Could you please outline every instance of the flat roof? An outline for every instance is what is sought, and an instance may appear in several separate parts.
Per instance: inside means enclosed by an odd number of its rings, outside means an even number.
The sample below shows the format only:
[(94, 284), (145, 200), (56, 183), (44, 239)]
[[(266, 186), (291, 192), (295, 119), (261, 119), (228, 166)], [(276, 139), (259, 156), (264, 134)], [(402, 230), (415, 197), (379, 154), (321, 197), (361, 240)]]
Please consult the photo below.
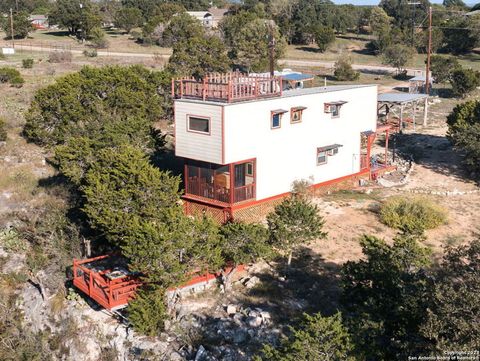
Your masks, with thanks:
[(297, 73), (289, 73), (291, 74), (280, 75), (282, 76), (282, 80), (293, 81), (311, 80), (315, 79), (313, 75)]
[(420, 100), (427, 98), (428, 98), (428, 94), (422, 94), (402, 93), (383, 93), (378, 95), (378, 102), (397, 103), (401, 104), (402, 103), (407, 103)]
[(355, 89), (371, 87), (377, 87), (377, 84), (363, 84), (359, 85), (341, 85), (322, 87), (303, 88), (299, 89), (285, 90), (283, 91), (281, 96), (274, 96), (262, 98), (252, 99), (248, 99), (229, 103), (213, 101), (204, 101), (201, 99), (187, 98), (183, 98), (175, 99), (175, 101), (180, 101), (207, 104), (227, 106), (246, 103), (264, 101), (292, 97), (324, 93), (334, 92)]

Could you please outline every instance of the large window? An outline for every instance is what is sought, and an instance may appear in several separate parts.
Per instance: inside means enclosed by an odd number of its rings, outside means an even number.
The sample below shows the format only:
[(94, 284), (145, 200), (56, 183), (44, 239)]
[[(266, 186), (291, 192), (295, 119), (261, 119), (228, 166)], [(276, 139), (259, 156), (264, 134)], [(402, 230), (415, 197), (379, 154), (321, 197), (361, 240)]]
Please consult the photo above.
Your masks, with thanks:
[(317, 151), (317, 165), (327, 164), (327, 152), (325, 151)]
[(194, 116), (188, 116), (188, 131), (206, 134), (210, 134), (210, 120), (209, 118), (205, 118)]

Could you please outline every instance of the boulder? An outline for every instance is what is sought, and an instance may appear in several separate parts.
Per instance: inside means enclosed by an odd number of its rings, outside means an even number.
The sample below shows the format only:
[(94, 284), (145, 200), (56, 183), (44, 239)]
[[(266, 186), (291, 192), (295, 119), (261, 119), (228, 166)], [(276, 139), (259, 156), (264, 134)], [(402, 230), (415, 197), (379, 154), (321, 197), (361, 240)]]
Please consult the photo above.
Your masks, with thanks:
[(247, 325), (255, 328), (261, 326), (262, 322), (262, 317), (260, 316), (255, 316), (251, 317), (249, 316), (246, 321)]
[(237, 306), (232, 304), (229, 304), (228, 306), (227, 304), (226, 311), (228, 315), (232, 315), (236, 314), (237, 310)]

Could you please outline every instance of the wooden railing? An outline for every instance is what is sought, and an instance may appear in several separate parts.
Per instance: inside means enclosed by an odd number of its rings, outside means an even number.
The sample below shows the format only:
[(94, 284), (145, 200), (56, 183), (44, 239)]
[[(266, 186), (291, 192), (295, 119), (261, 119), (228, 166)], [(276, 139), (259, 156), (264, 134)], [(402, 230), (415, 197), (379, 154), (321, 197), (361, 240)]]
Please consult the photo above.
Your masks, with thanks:
[(360, 169), (363, 170), (368, 168), (369, 166), (369, 162), (368, 155), (366, 154), (360, 154)]
[(235, 188), (234, 193), (234, 202), (236, 203), (241, 202), (255, 198), (255, 184), (251, 184), (241, 187)]
[[(193, 178), (189, 178), (186, 183), (186, 195), (193, 195), (209, 199), (228, 204), (232, 203), (231, 202), (230, 188), (220, 187), (214, 184), (208, 184), (201, 180)], [(234, 188), (233, 197), (233, 202), (236, 203), (255, 198), (255, 184), (251, 184), (244, 186)]]
[(201, 80), (190, 78), (172, 79), (172, 98), (191, 98), (211, 101), (230, 102), (269, 97), (281, 96), (282, 92), (282, 82), (281, 77), (273, 77), (261, 75), (249, 75), (235, 72), (224, 74), (210, 74), (206, 76)]

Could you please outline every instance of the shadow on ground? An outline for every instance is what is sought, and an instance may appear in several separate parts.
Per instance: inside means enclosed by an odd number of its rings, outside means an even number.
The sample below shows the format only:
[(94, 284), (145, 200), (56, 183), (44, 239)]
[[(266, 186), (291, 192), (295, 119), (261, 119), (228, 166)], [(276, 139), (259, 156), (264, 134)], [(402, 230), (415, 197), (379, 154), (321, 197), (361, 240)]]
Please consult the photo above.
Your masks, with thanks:
[[(202, 345), (210, 355), (214, 356), (218, 359), (251, 360), (252, 355), (257, 354), (265, 343), (276, 344), (282, 335), (289, 332), (287, 326), (293, 326), (301, 320), (304, 312), (311, 313), (320, 312), (327, 317), (338, 310), (340, 291), (340, 267), (336, 264), (327, 262), (319, 255), (307, 248), (303, 248), (297, 252), (288, 270), (283, 259), (267, 268), (249, 275), (251, 277), (258, 277), (259, 281), (255, 286), (249, 289), (242, 289), (234, 295), (229, 296), (223, 301), (243, 306), (241, 310), (237, 309), (237, 314), (220, 317), (197, 315), (193, 319), (180, 321), (186, 323), (184, 329), (188, 329), (188, 325), (199, 323), (198, 333), (189, 334), (187, 338), (193, 338), (196, 350)], [(259, 317), (262, 321), (257, 325), (252, 325)], [(269, 316), (265, 322), (264, 314)], [(194, 358), (195, 354), (189, 355)]]
[(396, 135), (396, 146), (399, 151), (406, 154), (410, 154), (413, 158), (415, 163), (420, 164), (424, 167), (442, 175), (451, 176), (461, 179), (465, 179), (476, 180), (471, 178), (469, 174), (462, 165), (462, 157), (460, 153), (454, 150), (452, 145), (448, 139), (444, 136), (426, 134), (412, 133), (410, 134), (400, 134)]

